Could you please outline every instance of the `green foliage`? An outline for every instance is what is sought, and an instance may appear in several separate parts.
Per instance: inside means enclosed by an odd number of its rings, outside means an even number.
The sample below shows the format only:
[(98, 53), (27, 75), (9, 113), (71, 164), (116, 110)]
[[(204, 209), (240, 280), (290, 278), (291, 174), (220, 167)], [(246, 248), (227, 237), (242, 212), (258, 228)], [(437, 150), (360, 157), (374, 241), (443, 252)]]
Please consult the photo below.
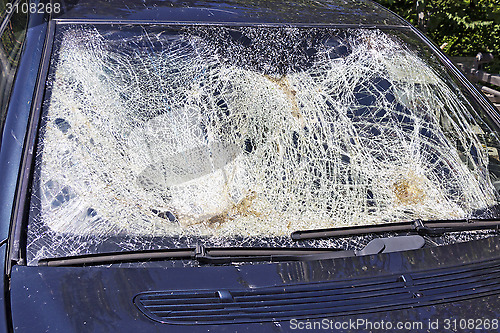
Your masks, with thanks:
[[(449, 56), (474, 56), (479, 52), (492, 52), (498, 60), (500, 53), (500, 0), (422, 0), (418, 1), (412, 0), (378, 0), (379, 3), (390, 9), (420, 28), (439, 46), (447, 43), (443, 49)], [(418, 21), (418, 12), (423, 12), (423, 20)]]

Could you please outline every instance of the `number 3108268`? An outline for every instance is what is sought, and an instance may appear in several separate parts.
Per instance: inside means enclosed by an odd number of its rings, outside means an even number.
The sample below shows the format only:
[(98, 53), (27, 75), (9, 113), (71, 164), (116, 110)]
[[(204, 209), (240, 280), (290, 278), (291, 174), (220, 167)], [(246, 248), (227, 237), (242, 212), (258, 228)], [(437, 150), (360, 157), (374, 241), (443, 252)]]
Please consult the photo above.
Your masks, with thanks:
[(6, 9), (7, 13), (15, 12), (16, 13), (47, 13), (49, 14), (54, 13), (58, 14), (61, 10), (61, 3), (29, 3), (23, 2), (22, 4), (18, 3), (13, 4), (11, 3), (6, 3)]

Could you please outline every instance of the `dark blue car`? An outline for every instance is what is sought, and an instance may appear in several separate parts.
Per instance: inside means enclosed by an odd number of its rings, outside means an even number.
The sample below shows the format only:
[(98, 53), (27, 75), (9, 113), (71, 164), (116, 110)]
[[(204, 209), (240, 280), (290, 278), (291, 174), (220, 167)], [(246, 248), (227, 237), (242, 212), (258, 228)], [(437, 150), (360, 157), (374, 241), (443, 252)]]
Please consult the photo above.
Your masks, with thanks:
[(424, 35), (397, 16), (371, 1), (138, 1), (65, 0), (39, 3), (1, 1), (0, 80), (0, 250), (3, 272), (0, 332), (257, 332), (327, 331), (350, 332), (389, 331), (441, 332), (446, 331), (499, 331), (500, 287), (500, 244), (497, 232), (500, 221), (500, 118), (493, 106)]

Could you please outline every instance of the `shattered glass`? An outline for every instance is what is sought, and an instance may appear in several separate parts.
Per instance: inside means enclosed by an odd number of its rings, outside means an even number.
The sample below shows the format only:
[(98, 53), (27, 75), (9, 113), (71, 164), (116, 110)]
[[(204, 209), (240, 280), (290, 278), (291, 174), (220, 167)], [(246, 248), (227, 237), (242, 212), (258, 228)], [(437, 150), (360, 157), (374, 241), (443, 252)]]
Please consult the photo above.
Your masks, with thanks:
[[(102, 252), (191, 246), (199, 242), (214, 246), (292, 246), (289, 233), (298, 230), (406, 221), (416, 219), (457, 219), (491, 214), (498, 200), (496, 185), (500, 144), (489, 120), (473, 108), (462, 91), (428, 50), (401, 30), (195, 26), (117, 26), (67, 25), (58, 27), (45, 98), (36, 157), (27, 240), (28, 262), (45, 258)], [(335, 240), (309, 241), (300, 246), (338, 246)], [(356, 242), (365, 245), (369, 239), (360, 237)], [(357, 247), (343, 242), (344, 247)]]

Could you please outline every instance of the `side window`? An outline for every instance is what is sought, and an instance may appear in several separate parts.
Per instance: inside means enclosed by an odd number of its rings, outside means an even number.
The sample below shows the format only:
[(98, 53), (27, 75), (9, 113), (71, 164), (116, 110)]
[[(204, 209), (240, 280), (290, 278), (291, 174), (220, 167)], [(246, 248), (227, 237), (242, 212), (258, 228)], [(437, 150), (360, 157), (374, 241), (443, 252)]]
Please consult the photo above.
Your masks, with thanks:
[[(0, 29), (0, 133), (2, 132), (5, 120), (11, 91), (14, 79), (18, 66), (20, 56), (26, 33), (27, 23), (27, 13), (18, 12), (6, 13), (6, 4), (9, 0), (0, 0), (0, 11), (2, 19)], [(24, 1), (19, 2), (23, 3)]]

